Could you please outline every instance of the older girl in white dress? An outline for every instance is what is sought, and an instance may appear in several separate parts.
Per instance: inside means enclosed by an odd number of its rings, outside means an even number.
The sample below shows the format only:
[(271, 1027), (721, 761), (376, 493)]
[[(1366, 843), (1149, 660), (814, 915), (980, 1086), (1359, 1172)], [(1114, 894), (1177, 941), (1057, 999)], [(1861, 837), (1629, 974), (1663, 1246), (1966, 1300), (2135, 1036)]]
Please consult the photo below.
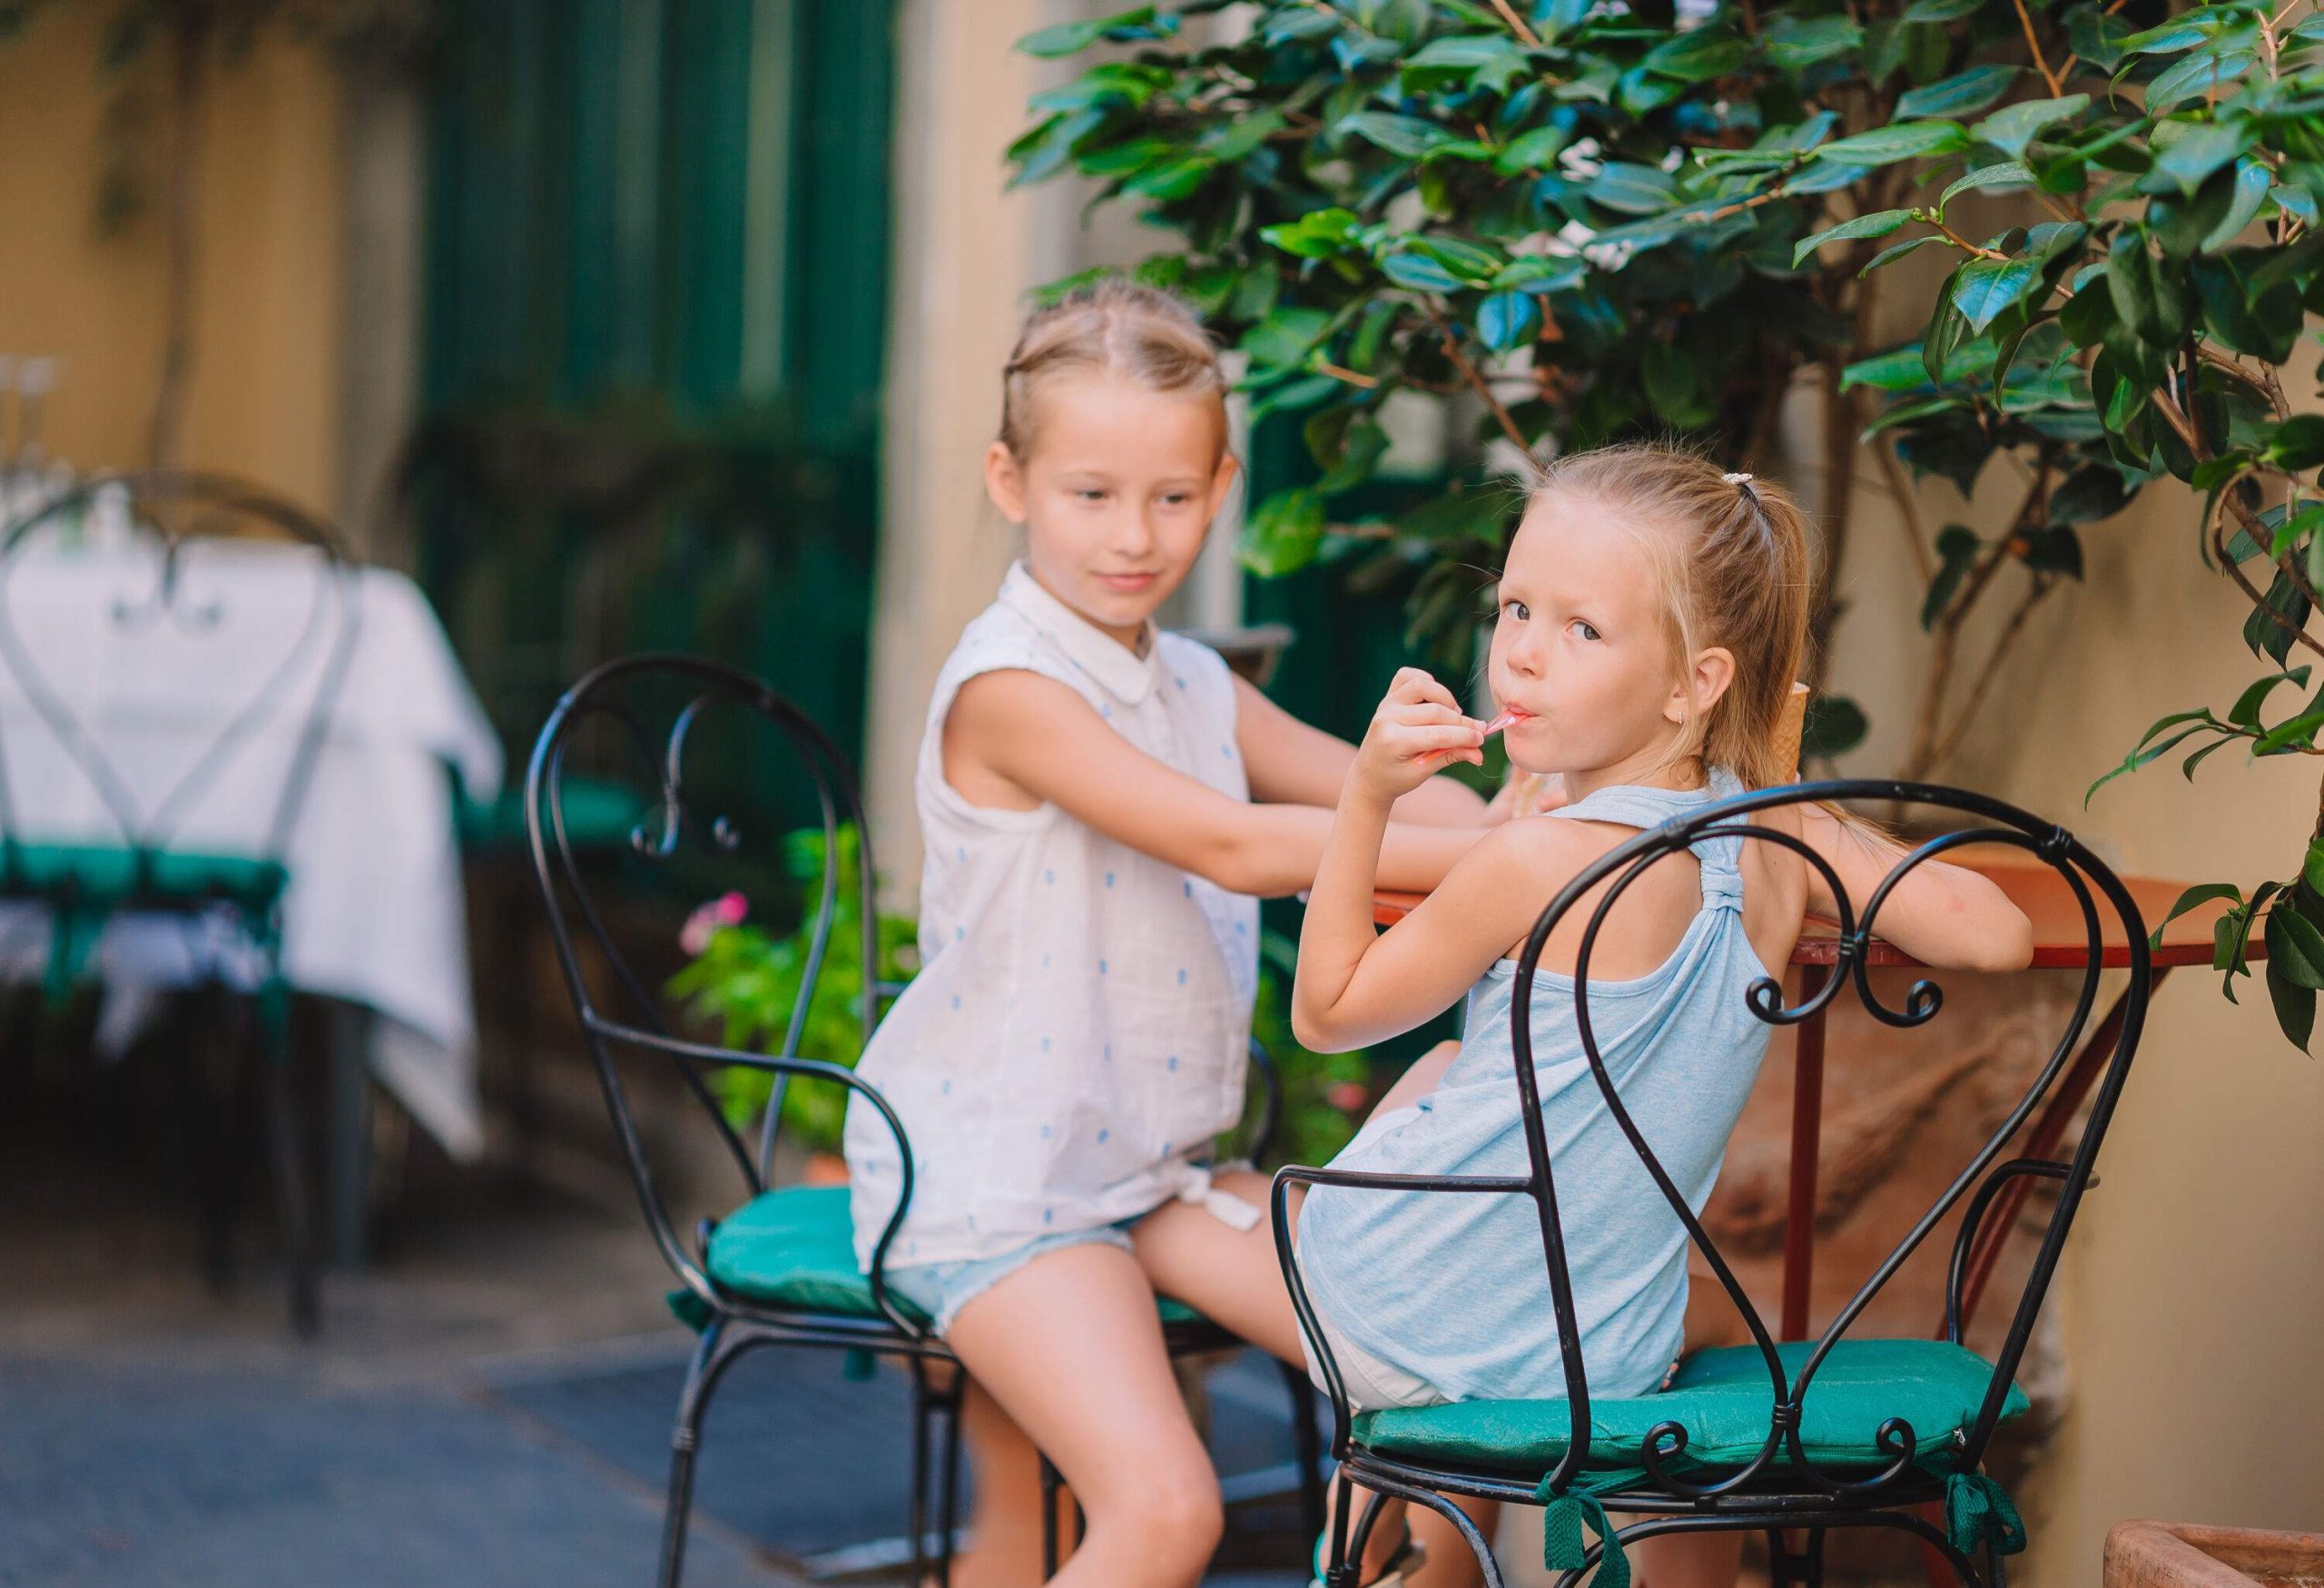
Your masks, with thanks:
[[(877, 1031), (860, 1068), (904, 1119), (916, 1159), (909, 1213), (885, 1258), (889, 1287), (933, 1317), (973, 1377), (964, 1424), (979, 1473), (971, 1550), (955, 1573), (966, 1588), (1038, 1580), (1039, 1518), (1033, 1447), (1049, 1453), (1088, 1514), (1088, 1533), (1055, 1582), (1118, 1588), (1196, 1583), (1223, 1529), (1219, 1486), (1166, 1358), (1154, 1299), (1196, 1289), (1222, 1239), (1265, 1252), (1264, 1178), (1209, 1169), (1211, 1140), (1238, 1118), (1256, 964), (1256, 898), (1305, 889), (1315, 877), (1353, 748), (1286, 715), (1198, 643), (1157, 632), (1151, 616), (1189, 573), (1235, 478), (1216, 351), (1187, 309), (1164, 294), (1114, 281), (1033, 315), (1004, 374), (1004, 423), (986, 459), (990, 498), (1026, 531), (1026, 554), (942, 669), (929, 712), (915, 791), (927, 853), (921, 893), (923, 970)], [(1483, 831), (1486, 805), (1461, 784), (1439, 777), (1400, 800), (1382, 853), (1384, 885), (1433, 888)], [(857, 1109), (846, 1131), (859, 1257), (864, 1263), (895, 1207), (901, 1166), (881, 1119)], [(1274, 1296), (1205, 1298), (1212, 1316), (1285, 1356), (1297, 1350)]]

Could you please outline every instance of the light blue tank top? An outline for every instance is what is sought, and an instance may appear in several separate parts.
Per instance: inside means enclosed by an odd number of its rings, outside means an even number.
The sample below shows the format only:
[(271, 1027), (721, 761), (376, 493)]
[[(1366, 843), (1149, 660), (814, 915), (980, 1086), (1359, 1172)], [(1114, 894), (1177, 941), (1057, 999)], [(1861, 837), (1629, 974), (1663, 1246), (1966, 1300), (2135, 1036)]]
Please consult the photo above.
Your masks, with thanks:
[[(1413, 1192), (1315, 1187), (1300, 1215), (1299, 1261), (1313, 1301), (1335, 1329), (1364, 1352), (1429, 1384), (1452, 1400), (1562, 1397), (1566, 1394), (1543, 1249), (1533, 1204), (1524, 1196)], [(1572, 977), (1543, 970), (1535, 975), (1530, 1034), (1590, 1393), (1600, 1397), (1645, 1395), (1659, 1386), (1680, 1348), (1687, 1294), (1686, 1233), (1608, 1110), (1580, 1044)], [(1741, 912), (1740, 837), (1719, 837), (1695, 843), (1703, 903), (1670, 956), (1652, 972), (1630, 981), (1591, 980), (1590, 1007), (1600, 1050), (1627, 1109), (1673, 1182), (1699, 1213), (1766, 1051), (1771, 1030), (1745, 1003), (1748, 985), (1768, 973), (1748, 938)], [(1528, 1173), (1509, 1030), (1515, 962), (1500, 960), (1470, 991), (1462, 1048), (1436, 1090), (1393, 1123), (1384, 1119), (1334, 1160), (1338, 1167), (1372, 1172), (1521, 1177)], [(1630, 785), (1602, 788), (1541, 818), (1583, 819), (1648, 828), (1739, 791), (1738, 780), (1721, 769), (1707, 789), (1685, 792)]]

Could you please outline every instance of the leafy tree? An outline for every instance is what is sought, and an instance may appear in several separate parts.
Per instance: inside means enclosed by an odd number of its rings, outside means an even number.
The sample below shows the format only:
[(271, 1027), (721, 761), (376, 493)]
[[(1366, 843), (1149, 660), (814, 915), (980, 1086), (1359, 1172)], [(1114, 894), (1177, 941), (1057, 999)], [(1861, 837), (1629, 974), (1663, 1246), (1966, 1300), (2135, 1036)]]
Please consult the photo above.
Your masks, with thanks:
[[(2324, 21), (2310, 0), (2210, 5), (2173, 14), (2143, 0), (1265, 0), (1231, 37), (1202, 0), (1043, 30), (1020, 46), (1042, 57), (1123, 45), (1032, 103), (1038, 119), (1011, 151), (1019, 182), (1077, 172), (1174, 237), (1139, 272), (1187, 294), (1246, 355), (1257, 409), (1300, 412), (1321, 478), (1257, 504), (1244, 554), (1263, 575), (1325, 561), (1418, 567), (1413, 621), (1463, 668), (1474, 645), (1473, 566), (1498, 563), (1512, 516), (1474, 456), (1437, 497), (1384, 524), (1334, 525), (1331, 497), (1373, 475), (1387, 449), (1380, 406), (1399, 390), (1462, 397), (1480, 412), (1480, 435), (1521, 449), (1570, 449), (1641, 431), (1707, 436), (1746, 469), (1766, 454), (1785, 395), (1818, 370), (1825, 544), (1815, 622), (1819, 657), (1833, 621), (1862, 467), (1896, 498), (1926, 587), (1921, 617), (1935, 642), (1905, 774), (1927, 774), (1956, 745), (2041, 603), (2083, 568), (2082, 535), (2168, 475), (2201, 492), (2201, 555), (2251, 600), (2243, 638), (2272, 669), (2227, 710), (2173, 712), (2153, 726), (2118, 772), (2181, 751), (2186, 772), (2230, 742), (2257, 755), (2323, 754), (2324, 693), (2271, 716), (2272, 692), (2306, 686), (2324, 562), (2324, 416), (2293, 412), (2281, 377), (2323, 302)], [(2221, 883), (2188, 896), (2230, 898), (2217, 956), (2231, 997), (2251, 932), (2264, 931), (2270, 990), (2285, 1034), (2304, 1045), (2324, 976), (2324, 822), (2295, 877), (2245, 895)], [(2000, 523), (1920, 525), (1905, 477), (1938, 477), (1967, 496), (1997, 459), (2023, 489)], [(1876, 342), (1881, 291), (1930, 310), (1925, 332), (1902, 347)], [(1811, 753), (1853, 742), (1862, 714), (1829, 700), (1811, 725)], [(1969, 655), (1967, 619), (1990, 602), (2006, 606), (1993, 637)], [(2020, 222), (1986, 232), (1995, 196)], [(1951, 265), (1931, 298), (1929, 258)]]

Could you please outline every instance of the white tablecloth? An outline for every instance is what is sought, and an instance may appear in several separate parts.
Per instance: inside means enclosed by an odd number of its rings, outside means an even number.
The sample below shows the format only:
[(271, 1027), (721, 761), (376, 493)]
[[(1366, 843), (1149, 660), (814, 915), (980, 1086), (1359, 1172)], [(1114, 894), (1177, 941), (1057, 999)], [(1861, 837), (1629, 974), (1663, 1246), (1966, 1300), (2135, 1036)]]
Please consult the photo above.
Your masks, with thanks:
[[(283, 969), (293, 986), (374, 1009), (372, 1072), (455, 1157), (472, 1159), (483, 1149), (461, 879), (448, 765), (478, 798), (497, 793), (502, 772), (499, 745), (424, 597), (401, 574), (366, 568), (349, 581), (355, 641), (310, 786), (283, 853), (290, 875), (283, 906)], [(164, 847), (231, 853), (260, 853), (329, 647), (298, 638), (314, 599), (320, 564), (309, 552), (259, 543), (210, 543), (182, 563), (181, 599), (167, 614), (152, 607), (156, 559), (113, 547), (27, 550), (0, 585), (8, 620), (48, 686), (103, 749), (143, 812), (151, 813), (278, 669), (290, 685), (176, 824)], [(0, 664), (0, 767), (20, 840), (120, 843), (97, 792), (35, 710), (12, 669)], [(182, 934), (167, 923), (119, 920), (109, 928), (96, 961), (108, 986), (107, 1024), (116, 1031), (155, 990), (186, 981), (194, 957)], [(0, 922), (0, 942), (18, 944), (6, 970), (35, 974), (47, 951), (46, 932), (24, 932), (21, 905), (15, 922)]]

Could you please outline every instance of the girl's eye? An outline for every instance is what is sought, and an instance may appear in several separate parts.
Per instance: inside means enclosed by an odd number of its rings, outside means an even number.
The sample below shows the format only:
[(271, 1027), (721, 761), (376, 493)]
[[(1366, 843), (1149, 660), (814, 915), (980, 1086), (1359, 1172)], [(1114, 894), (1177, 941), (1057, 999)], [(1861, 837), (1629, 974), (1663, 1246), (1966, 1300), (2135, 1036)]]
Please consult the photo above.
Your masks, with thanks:
[(1095, 502), (1103, 500), (1108, 493), (1103, 488), (1089, 488), (1077, 490), (1074, 494), (1083, 501)]
[(1192, 499), (1187, 493), (1167, 493), (1162, 500), (1165, 505), (1172, 507), (1179, 507), (1187, 504)]
[(1586, 620), (1575, 619), (1570, 626), (1570, 631), (1575, 633), (1577, 636), (1586, 641), (1597, 641), (1602, 637), (1599, 631)]
[(1530, 608), (1523, 602), (1512, 599), (1502, 603), (1502, 611), (1504, 615), (1521, 622), (1529, 619), (1531, 616)]

